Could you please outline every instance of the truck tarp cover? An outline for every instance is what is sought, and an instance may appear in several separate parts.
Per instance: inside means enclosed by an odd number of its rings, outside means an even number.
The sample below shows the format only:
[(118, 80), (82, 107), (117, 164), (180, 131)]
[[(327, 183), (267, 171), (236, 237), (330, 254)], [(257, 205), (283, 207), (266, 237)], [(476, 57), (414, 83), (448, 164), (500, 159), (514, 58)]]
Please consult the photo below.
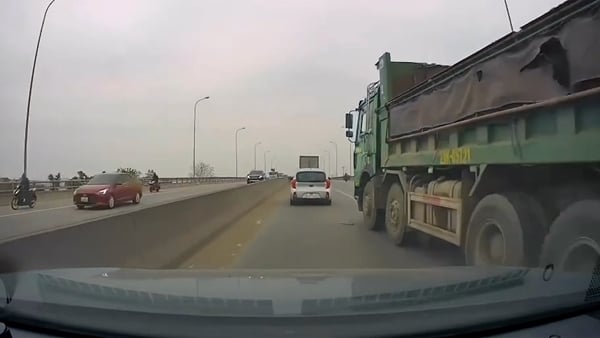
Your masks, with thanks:
[[(434, 91), (424, 93), (407, 100), (401, 99), (390, 105), (390, 115), (389, 133), (390, 137), (396, 137), (428, 129), (513, 106), (532, 103), (572, 93), (582, 82), (600, 78), (600, 13), (593, 16), (588, 12), (587, 16), (579, 16), (549, 31), (539, 34), (485, 61), (474, 65), (460, 75), (436, 87)], [(519, 33), (513, 34), (517, 38)]]

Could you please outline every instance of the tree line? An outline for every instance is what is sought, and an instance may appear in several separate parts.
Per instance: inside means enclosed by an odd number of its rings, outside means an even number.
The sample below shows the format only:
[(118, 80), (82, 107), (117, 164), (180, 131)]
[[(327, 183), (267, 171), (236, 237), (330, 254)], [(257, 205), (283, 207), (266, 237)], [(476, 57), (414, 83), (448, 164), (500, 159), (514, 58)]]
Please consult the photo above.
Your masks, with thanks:
[[(193, 171), (188, 174), (191, 177), (214, 177), (214, 167), (207, 163), (203, 162), (198, 162), (191, 170)], [(115, 172), (128, 174), (137, 178), (141, 178), (148, 179), (152, 177), (155, 172), (155, 169), (148, 169), (143, 176), (141, 171), (134, 168), (128, 167), (120, 167), (115, 170)], [(94, 175), (89, 176), (82, 170), (76, 171), (76, 175), (72, 176), (70, 180), (75, 181), (86, 181), (92, 179)], [(57, 186), (60, 181), (62, 181), (62, 176), (60, 172), (55, 174), (51, 173), (47, 175), (48, 181), (53, 182), (53, 186)], [(102, 173), (106, 173), (106, 171), (102, 171)]]

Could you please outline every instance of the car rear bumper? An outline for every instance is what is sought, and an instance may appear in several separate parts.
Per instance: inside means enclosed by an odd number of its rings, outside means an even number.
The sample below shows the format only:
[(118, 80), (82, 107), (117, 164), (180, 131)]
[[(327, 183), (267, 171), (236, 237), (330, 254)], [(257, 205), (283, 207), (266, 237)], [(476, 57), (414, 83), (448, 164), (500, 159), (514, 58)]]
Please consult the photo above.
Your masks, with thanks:
[(264, 179), (253, 178), (249, 178), (248, 180), (247, 178), (247, 183), (254, 183), (263, 181)]
[(331, 196), (329, 191), (308, 191), (296, 190), (292, 190), (290, 193), (290, 199), (295, 200), (300, 200), (307, 201), (314, 200), (316, 201), (321, 200), (326, 201), (331, 199)]

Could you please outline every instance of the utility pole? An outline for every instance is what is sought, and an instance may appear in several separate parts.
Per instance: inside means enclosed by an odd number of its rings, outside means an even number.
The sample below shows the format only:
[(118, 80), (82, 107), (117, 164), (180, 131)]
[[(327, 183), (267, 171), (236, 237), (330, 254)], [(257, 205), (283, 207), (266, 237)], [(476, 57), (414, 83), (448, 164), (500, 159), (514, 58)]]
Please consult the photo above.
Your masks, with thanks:
[(270, 154), (270, 150), (266, 150), (263, 154), (264, 166), (264, 172), (267, 173), (266, 160), (266, 156), (269, 152)]
[(28, 141), (29, 122), (30, 112), (30, 107), (31, 103), (32, 91), (34, 80), (35, 71), (39, 49), (44, 26), (46, 19), (46, 17), (51, 5), (56, 1), (54, 0), (50, 1), (45, 10), (41, 24), (36, 47), (34, 57), (30, 80), (28, 98), (26, 112), (26, 116), (24, 138), (24, 146), (23, 159), (24, 163), (23, 170), (23, 174), (27, 177), (27, 163)]
[(211, 97), (207, 96), (197, 100), (194, 105), (194, 113), (193, 140), (193, 163), (192, 168), (193, 174), (192, 172), (192, 177), (196, 177), (196, 116), (196, 112), (197, 104), (202, 101), (210, 98)]
[(254, 170), (258, 169), (257, 168), (256, 159), (256, 152), (257, 146), (261, 144), (260, 140), (259, 142), (255, 143), (254, 148)]
[(236, 128), (235, 135), (235, 176), (237, 179), (238, 175), (238, 132), (246, 129), (246, 127), (242, 127), (237, 129)]
[(335, 145), (335, 175), (337, 178), (338, 174), (338, 148), (337, 143), (333, 141), (328, 141), (331, 143)]
[(328, 177), (331, 176), (331, 160), (330, 151), (328, 150), (323, 150), (327, 153), (328, 157), (328, 171), (327, 175)]

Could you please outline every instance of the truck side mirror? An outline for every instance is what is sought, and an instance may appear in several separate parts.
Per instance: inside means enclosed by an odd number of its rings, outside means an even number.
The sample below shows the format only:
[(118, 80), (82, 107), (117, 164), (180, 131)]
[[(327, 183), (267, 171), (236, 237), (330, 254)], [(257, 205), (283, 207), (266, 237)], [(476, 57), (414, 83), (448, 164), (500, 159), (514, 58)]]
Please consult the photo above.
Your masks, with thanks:
[(345, 116), (345, 128), (348, 129), (352, 129), (353, 127), (353, 115), (350, 113), (346, 113)]
[(346, 130), (346, 137), (348, 138), (352, 138), (353, 136), (353, 131), (351, 130)]

